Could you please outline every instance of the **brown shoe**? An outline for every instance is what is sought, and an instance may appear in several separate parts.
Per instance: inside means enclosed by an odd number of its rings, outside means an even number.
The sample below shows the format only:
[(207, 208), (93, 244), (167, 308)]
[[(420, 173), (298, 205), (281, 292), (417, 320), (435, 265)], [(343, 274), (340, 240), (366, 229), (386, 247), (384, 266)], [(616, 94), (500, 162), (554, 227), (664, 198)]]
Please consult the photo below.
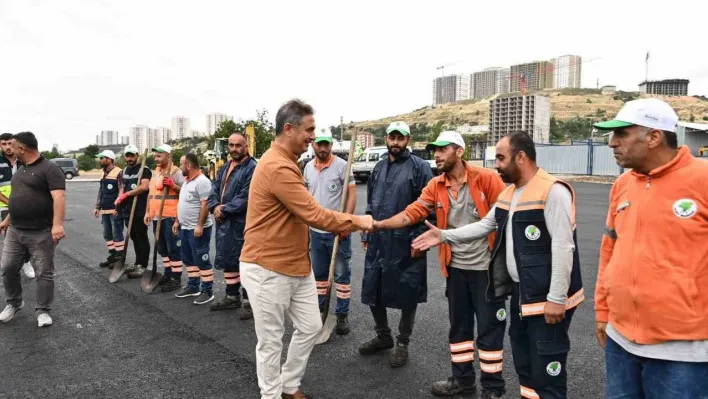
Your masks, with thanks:
[(284, 399), (309, 399), (305, 396), (306, 395), (299, 390), (296, 393), (292, 394), (290, 394), (282, 393), (281, 398)]

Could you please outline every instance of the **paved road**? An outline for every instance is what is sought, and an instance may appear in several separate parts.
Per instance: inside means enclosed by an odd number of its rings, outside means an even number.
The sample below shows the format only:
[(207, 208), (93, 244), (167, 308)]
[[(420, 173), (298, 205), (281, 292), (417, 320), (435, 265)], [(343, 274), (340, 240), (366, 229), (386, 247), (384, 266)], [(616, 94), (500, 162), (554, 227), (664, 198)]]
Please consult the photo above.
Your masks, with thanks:
[[(55, 325), (47, 329), (38, 329), (31, 310), (34, 305), (34, 285), (24, 277), (26, 306), (10, 324), (0, 326), (0, 398), (113, 398), (258, 398), (255, 369), (255, 333), (251, 321), (239, 321), (236, 313), (212, 312), (166, 293), (141, 294), (138, 280), (124, 279), (114, 285), (107, 283), (105, 271), (96, 266), (106, 256), (100, 223), (91, 216), (97, 183), (75, 183), (69, 184), (66, 227), (67, 237), (57, 248), (57, 293), (53, 314)], [(363, 251), (359, 245), (354, 245), (353, 263), (352, 332), (343, 338), (335, 335), (329, 343), (315, 348), (302, 387), (315, 398), (430, 398), (429, 384), (450, 374), (447, 338), (448, 322), (443, 280), (434, 250), (428, 256), (429, 302), (420, 306), (410, 347), (410, 362), (403, 368), (394, 370), (388, 366), (388, 354), (366, 358), (358, 356), (357, 345), (373, 336), (373, 323), (369, 311), (358, 301), (363, 267)], [(587, 299), (576, 313), (571, 329), (572, 347), (568, 367), (570, 375), (569, 398), (600, 398), (603, 394), (603, 355), (595, 341), (592, 305), (600, 240), (603, 230), (609, 186), (575, 183), (578, 198), (578, 228), (580, 255)], [(510, 397), (518, 397), (518, 382), (514, 375), (511, 354), (507, 338), (505, 348), (504, 372)], [(365, 206), (365, 185), (359, 185), (357, 211), (361, 214)], [(223, 279), (218, 271), (216, 291), (223, 289)], [(397, 326), (398, 314), (392, 310), (391, 325)]]

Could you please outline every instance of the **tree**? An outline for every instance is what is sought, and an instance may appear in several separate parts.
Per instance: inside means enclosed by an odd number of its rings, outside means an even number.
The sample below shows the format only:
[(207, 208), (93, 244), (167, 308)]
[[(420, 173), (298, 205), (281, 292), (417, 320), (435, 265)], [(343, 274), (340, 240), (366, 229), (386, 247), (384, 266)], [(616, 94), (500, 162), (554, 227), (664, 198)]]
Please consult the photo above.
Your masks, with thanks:
[(42, 151), (41, 154), (45, 159), (52, 159), (61, 157), (61, 155), (57, 150), (56, 148), (53, 148), (52, 151)]
[(437, 123), (430, 128), (429, 133), (427, 139), (428, 142), (432, 142), (436, 140), (440, 133), (442, 132), (444, 123), (443, 121), (438, 121)]
[(215, 138), (228, 138), (233, 132), (239, 131), (238, 126), (233, 120), (227, 120), (220, 122), (218, 127), (213, 136)]
[(78, 166), (80, 170), (85, 171), (89, 171), (94, 169), (97, 167), (97, 163), (95, 158), (95, 154), (94, 156), (90, 156), (86, 154), (82, 154), (84, 155), (79, 156), (77, 160)]
[(556, 117), (551, 117), (550, 122), (550, 139), (551, 143), (564, 141), (566, 138), (561, 128), (562, 121), (560, 123), (554, 118)]
[(100, 151), (99, 147), (96, 145), (90, 145), (86, 147), (84, 151), (84, 154), (90, 157), (95, 158), (95, 157)]

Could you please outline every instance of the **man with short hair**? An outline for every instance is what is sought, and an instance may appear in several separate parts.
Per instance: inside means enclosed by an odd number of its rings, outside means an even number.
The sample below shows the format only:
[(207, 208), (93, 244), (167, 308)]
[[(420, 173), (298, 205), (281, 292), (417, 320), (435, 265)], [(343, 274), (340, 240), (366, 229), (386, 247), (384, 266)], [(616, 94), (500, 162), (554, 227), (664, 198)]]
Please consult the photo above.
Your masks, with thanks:
[[(481, 398), (486, 399), (501, 398), (505, 391), (505, 382), (502, 375), (503, 343), (506, 324), (506, 302), (504, 297), (488, 303), (485, 296), (488, 279), (487, 273), (494, 237), (494, 233), (469, 242), (445, 244), (438, 251), (442, 274), (446, 279), (446, 295), (448, 299), (450, 324), (449, 341), (452, 364), (452, 377), (432, 384), (432, 393), (437, 396), (451, 396), (463, 393), (471, 393), (476, 390), (474, 364), (474, 355), (476, 350), (480, 361), (482, 393)], [(377, 229), (395, 229), (418, 223), (426, 218), (430, 213), (435, 212), (437, 224), (440, 229), (457, 228), (479, 221), (486, 216), (505, 187), (498, 174), (488, 169), (471, 165), (464, 161), (465, 143), (459, 132), (446, 131), (441, 133), (435, 142), (428, 144), (426, 149), (434, 152), (438, 172), (443, 173), (430, 180), (419, 198), (398, 215), (374, 224)], [(477, 320), (477, 338), (475, 341), (475, 316)]]
[(12, 194), (9, 205), (9, 215), (0, 225), (0, 232), (6, 231), (0, 267), (2, 271), (3, 282), (8, 304), (0, 314), (0, 322), (5, 323), (10, 321), (23, 306), (20, 270), (28, 252), (37, 271), (36, 285), (37, 304), (35, 308), (38, 326), (43, 327), (51, 325), (53, 321), (49, 315), (54, 295), (54, 252), (56, 244), (64, 237), (65, 193), (65, 177), (60, 167), (42, 157), (39, 152), (36, 138), (32, 132), (24, 132), (14, 135), (12, 142), (13, 152), (22, 163), (12, 181)]
[(209, 200), (209, 207), (215, 218), (216, 252), (214, 267), (223, 270), (226, 287), (224, 298), (212, 304), (210, 309), (215, 311), (241, 308), (240, 320), (245, 320), (253, 318), (253, 314), (247, 291), (241, 288), (240, 258), (244, 242), (244, 233), (251, 180), (257, 163), (249, 154), (248, 140), (242, 132), (235, 132), (228, 139), (228, 148), (230, 159), (218, 172), (217, 176), (212, 185), (212, 190)]
[[(394, 348), (390, 356), (390, 365), (395, 368), (404, 366), (408, 359), (408, 347), (413, 329), (417, 305), (427, 301), (427, 261), (425, 253), (411, 249), (411, 241), (426, 230), (422, 223), (391, 230), (379, 231), (362, 235), (362, 240), (367, 248), (361, 298), (363, 303), (370, 307), (374, 320), (376, 337), (360, 345), (359, 354), (372, 355), (381, 351)], [(375, 166), (368, 181), (366, 213), (373, 216), (374, 220), (383, 220), (399, 214), (420, 197), (422, 191), (433, 177), (430, 166), (427, 162), (412, 154), (408, 148), (410, 141), (410, 127), (401, 120), (390, 124), (386, 131), (387, 152)], [(401, 309), (401, 317), (395, 344), (388, 323), (387, 308)]]
[(708, 163), (692, 156), (688, 146), (678, 146), (676, 132), (678, 117), (670, 105), (658, 99), (650, 98), (627, 102), (612, 121), (595, 124), (598, 129), (611, 132), (609, 144), (620, 167), (632, 169), (619, 177), (612, 187), (605, 231), (602, 240), (595, 297), (596, 333), (601, 346), (606, 350), (606, 398), (700, 398), (708, 392), (708, 270)]
[[(330, 210), (339, 211), (341, 207), (342, 195), (346, 196), (345, 213), (354, 213), (356, 206), (356, 184), (353, 174), (350, 169), (348, 187), (343, 187), (347, 172), (347, 161), (332, 154), (332, 136), (330, 131), (326, 130), (316, 137), (312, 145), (316, 157), (306, 164), (303, 174), (307, 188), (320, 205)], [(339, 243), (336, 257), (334, 281), (337, 298), (335, 312), (337, 320), (335, 331), (340, 335), (347, 335), (350, 331), (348, 317), (351, 294), (351, 238), (348, 231), (339, 234)], [(310, 226), (310, 254), (318, 291), (320, 311), (324, 312), (329, 310), (323, 308), (329, 282), (329, 271), (332, 255), (334, 242), (336, 235)]]
[(172, 147), (165, 143), (152, 149), (156, 165), (149, 184), (148, 208), (143, 222), (148, 225), (152, 219), (153, 234), (156, 232), (164, 186), (169, 188), (164, 203), (160, 236), (155, 238), (158, 252), (162, 257), (164, 269), (164, 275), (158, 284), (163, 292), (169, 292), (181, 288), (181, 277), (183, 266), (181, 259), (179, 238), (173, 234), (172, 228), (177, 217), (180, 188), (184, 182), (184, 178), (180, 168), (171, 163)]
[[(5, 219), (9, 213), (8, 203), (11, 192), (11, 178), (15, 174), (20, 163), (17, 159), (13, 151), (12, 146), (13, 134), (9, 133), (4, 133), (0, 135), (0, 148), (3, 150), (0, 153), (0, 221)], [(35, 273), (28, 256), (26, 261), (23, 265), (22, 270), (28, 278), (35, 278)]]
[(115, 203), (118, 198), (121, 189), (120, 184), (122, 180), (122, 169), (115, 165), (115, 154), (111, 150), (106, 150), (96, 155), (104, 173), (100, 183), (98, 196), (94, 212), (94, 217), (98, 218), (100, 214), (103, 230), (103, 234), (109, 254), (106, 261), (99, 263), (100, 268), (109, 267), (107, 268), (112, 269), (115, 263), (124, 260), (125, 253), (124, 251), (123, 220), (122, 215), (117, 212)]
[(120, 180), (120, 194), (115, 204), (118, 208), (127, 228), (129, 224), (130, 214), (133, 204), (136, 200), (134, 218), (130, 233), (130, 237), (133, 243), (135, 252), (135, 263), (126, 267), (126, 273), (130, 279), (141, 277), (148, 266), (150, 254), (150, 243), (146, 224), (142, 223), (146, 213), (149, 184), (152, 177), (152, 173), (146, 165), (138, 182), (140, 172), (139, 151), (134, 145), (127, 145), (123, 152), (126, 165)]
[(178, 235), (181, 245), (181, 259), (188, 273), (188, 284), (175, 296), (179, 298), (196, 297), (192, 304), (201, 305), (211, 302), (214, 298), (212, 286), (214, 276), (209, 254), (212, 231), (212, 221), (209, 216), (208, 205), (208, 200), (211, 190), (211, 181), (202, 173), (197, 155), (190, 153), (180, 158), (180, 168), (185, 181), (180, 190), (180, 198), (178, 204), (178, 217), (173, 226), (173, 234)]
[(488, 270), (488, 285), (486, 295), (488, 301), (501, 301), (511, 294), (509, 334), (515, 368), (519, 378), (521, 396), (528, 399), (567, 398), (567, 357), (570, 347), (568, 329), (576, 307), (584, 300), (575, 228), (575, 195), (570, 185), (552, 176), (537, 166), (535, 147), (530, 135), (518, 130), (502, 138), (496, 145), (496, 168), (503, 181), (511, 184), (501, 192), (493, 209), (480, 221), (450, 230), (442, 230), (430, 225), (431, 230), (414, 240), (413, 247), (422, 250), (441, 244), (461, 244), (485, 237), (497, 230)]
[[(245, 242), (241, 256), (241, 274), (243, 285), (248, 291), (254, 313), (254, 323), (257, 336), (256, 357), (258, 380), (262, 399), (307, 399), (299, 388), (310, 354), (322, 328), (315, 281), (308, 253), (309, 240), (308, 225), (319, 229), (336, 233), (373, 228), (373, 221), (370, 216), (356, 216), (332, 211), (321, 207), (305, 188), (302, 175), (297, 165), (297, 158), (307, 150), (314, 138), (315, 124), (313, 107), (298, 100), (291, 100), (280, 108), (276, 115), (276, 138), (270, 149), (263, 155), (255, 169), (250, 189), (245, 234)], [(282, 340), (287, 312), (295, 327), (285, 364), (281, 367)]]

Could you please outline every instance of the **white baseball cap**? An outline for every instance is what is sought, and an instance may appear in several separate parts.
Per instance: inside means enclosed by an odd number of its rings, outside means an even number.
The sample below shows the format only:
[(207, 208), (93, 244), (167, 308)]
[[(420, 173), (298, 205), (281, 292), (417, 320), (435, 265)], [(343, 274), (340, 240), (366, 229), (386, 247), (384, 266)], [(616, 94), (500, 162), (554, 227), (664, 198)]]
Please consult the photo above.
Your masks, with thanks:
[(110, 150), (105, 150), (100, 153), (96, 155), (96, 158), (109, 158), (113, 160), (115, 160), (115, 156), (116, 157), (114, 152)]
[(333, 139), (332, 134), (329, 128), (322, 128), (318, 134), (316, 136), (314, 142), (317, 143), (324, 141), (331, 143), (333, 142)]
[(465, 144), (464, 140), (459, 132), (455, 131), (442, 131), (435, 142), (430, 143), (425, 147), (429, 150), (433, 149), (437, 147), (443, 147), (447, 146), (451, 144), (455, 144), (465, 149)]
[(405, 122), (401, 121), (393, 121), (387, 128), (386, 133), (387, 135), (392, 133), (393, 132), (398, 132), (402, 135), (405, 136), (409, 136), (410, 132), (410, 127)]
[(665, 102), (656, 98), (647, 98), (627, 102), (619, 111), (614, 120), (594, 124), (594, 127), (601, 130), (613, 130), (635, 125), (671, 132), (675, 132), (678, 120), (678, 116), (671, 106)]
[(132, 145), (127, 145), (124, 149), (123, 153), (126, 154), (133, 154), (137, 155), (139, 152), (138, 148), (136, 146)]
[(172, 148), (170, 145), (166, 144), (162, 144), (152, 149), (153, 152), (162, 153), (172, 153)]

